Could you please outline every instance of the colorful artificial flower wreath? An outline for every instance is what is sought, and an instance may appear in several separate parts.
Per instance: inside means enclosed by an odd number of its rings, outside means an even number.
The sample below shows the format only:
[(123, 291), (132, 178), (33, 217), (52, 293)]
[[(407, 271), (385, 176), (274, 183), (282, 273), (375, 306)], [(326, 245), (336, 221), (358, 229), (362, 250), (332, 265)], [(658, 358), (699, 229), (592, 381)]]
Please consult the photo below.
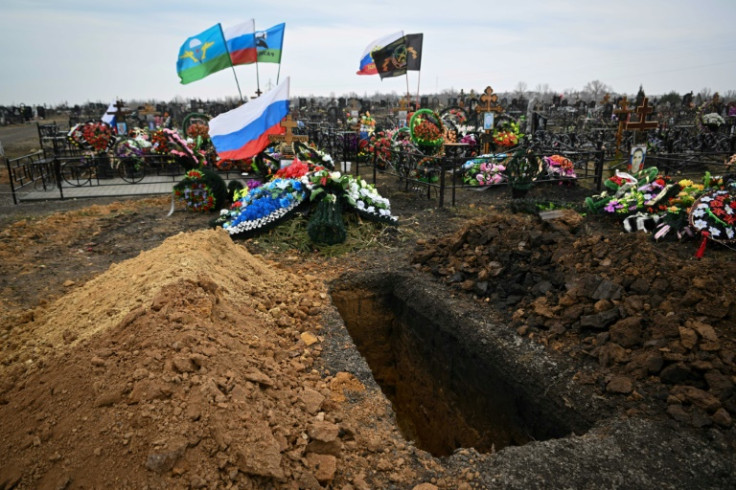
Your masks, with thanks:
[(224, 205), (227, 198), (227, 188), (222, 178), (213, 171), (206, 169), (193, 169), (188, 171), (183, 179), (174, 186), (174, 199), (183, 202), (187, 210), (201, 212), (215, 211)]
[(76, 124), (69, 132), (67, 136), (70, 142), (81, 149), (101, 153), (106, 151), (112, 147), (115, 141), (115, 137), (113, 129), (107, 122), (101, 121), (87, 121), (89, 122)]

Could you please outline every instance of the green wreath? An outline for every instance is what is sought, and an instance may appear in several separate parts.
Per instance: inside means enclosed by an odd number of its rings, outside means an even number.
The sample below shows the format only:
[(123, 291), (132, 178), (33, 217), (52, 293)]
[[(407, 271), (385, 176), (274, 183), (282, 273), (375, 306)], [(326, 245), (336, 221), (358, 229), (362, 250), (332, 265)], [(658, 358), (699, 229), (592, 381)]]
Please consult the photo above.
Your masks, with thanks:
[(411, 116), (409, 127), (412, 141), (421, 149), (425, 152), (430, 153), (437, 153), (444, 143), (444, 126), (439, 115), (430, 109), (420, 109)]

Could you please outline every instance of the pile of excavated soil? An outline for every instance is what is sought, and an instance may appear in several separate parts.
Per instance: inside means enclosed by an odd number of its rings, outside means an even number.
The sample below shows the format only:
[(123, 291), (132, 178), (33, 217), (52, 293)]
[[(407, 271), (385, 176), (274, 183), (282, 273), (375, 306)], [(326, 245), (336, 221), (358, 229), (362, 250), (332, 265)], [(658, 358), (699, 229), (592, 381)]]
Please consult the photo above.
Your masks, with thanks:
[(656, 243), (645, 233), (606, 234), (587, 229), (583, 217), (572, 211), (549, 212), (547, 221), (535, 215), (490, 211), (488, 216), (470, 221), (454, 234), (420, 241), (412, 258), (416, 268), (434, 275), (441, 282), (506, 311), (509, 323), (521, 335), (537, 340), (554, 352), (564, 353), (580, 362), (579, 382), (596, 385), (600, 394), (621, 397), (630, 414), (645, 413), (649, 416), (665, 414), (688, 425), (729, 430), (736, 415), (736, 296), (736, 265), (731, 251), (711, 243), (704, 258), (696, 261), (687, 251), (687, 243)]
[(4, 454), (0, 472), (0, 488), (216, 488), (318, 488), (322, 485), (362, 488), (410, 487), (425, 481), (419, 471), (436, 463), (426, 454), (403, 443), (389, 419), (387, 402), (345, 371), (331, 376), (320, 371), (321, 315), (331, 307), (323, 284), (311, 275), (295, 275), (255, 257), (220, 229), (174, 235), (155, 248), (117, 265), (46, 306), (35, 309), (13, 329), (12, 338), (2, 351), (2, 384), (0, 404), (0, 443)]

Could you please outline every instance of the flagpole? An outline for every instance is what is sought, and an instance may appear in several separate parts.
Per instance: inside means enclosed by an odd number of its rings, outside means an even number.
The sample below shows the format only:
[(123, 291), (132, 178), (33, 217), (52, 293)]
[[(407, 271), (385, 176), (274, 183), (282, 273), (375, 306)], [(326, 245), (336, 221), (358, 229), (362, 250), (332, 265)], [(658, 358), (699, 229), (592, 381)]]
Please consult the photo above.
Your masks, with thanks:
[(241, 102), (244, 102), (244, 100), (236, 73), (233, 65), (231, 63), (231, 68), (233, 72), (238, 90), (240, 96)]
[(418, 70), (418, 74), (417, 89), (416, 104), (418, 108), (419, 106), (419, 101), (420, 83), (420, 78), (421, 72), (422, 71)]
[(227, 45), (222, 27), (220, 23), (218, 23), (218, 26), (220, 30), (222, 38), (226, 48), (226, 51), (228, 51), (228, 57), (231, 66), (238, 90), (240, 96), (241, 102), (245, 102), (244, 101), (239, 83), (234, 67), (232, 63), (232, 58), (230, 57), (230, 53), (228, 49), (227, 50)]
[(256, 44), (256, 58), (255, 63), (256, 67), (257, 83), (257, 89), (256, 94), (259, 98), (261, 94), (259, 78), (258, 59), (258, 47), (257, 40), (255, 37), (256, 30), (255, 29), (255, 21), (254, 24), (254, 41)]
[(276, 85), (278, 86), (280, 74), (281, 64), (281, 58), (283, 54), (282, 52), (283, 50), (283, 43), (285, 35), (285, 28), (283, 34), (282, 32), (281, 47), (279, 57), (279, 67), (277, 73), (277, 80)]
[(410, 93), (408, 75), (408, 71), (409, 70), (405, 71), (406, 83), (406, 89), (407, 97), (409, 100), (410, 102)]

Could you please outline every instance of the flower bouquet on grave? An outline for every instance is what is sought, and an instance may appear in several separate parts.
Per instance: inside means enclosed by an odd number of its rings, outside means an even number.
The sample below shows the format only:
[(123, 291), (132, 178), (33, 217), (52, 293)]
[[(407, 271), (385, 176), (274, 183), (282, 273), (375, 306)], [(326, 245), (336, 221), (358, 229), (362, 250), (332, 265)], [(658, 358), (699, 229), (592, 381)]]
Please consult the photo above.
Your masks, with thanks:
[(300, 180), (296, 179), (275, 179), (239, 195), (237, 200), (233, 203), (229, 210), (222, 210), (220, 217), (212, 224), (223, 227), (232, 237), (243, 238), (253, 236), (267, 230), (291, 217), (298, 208), (307, 201), (307, 187), (302, 181), (305, 177)]
[(732, 243), (736, 241), (736, 184), (732, 184), (725, 189), (712, 191), (700, 197), (692, 206), (689, 215), (689, 222), (693, 229), (700, 233), (703, 238), (700, 246), (695, 255), (698, 259), (703, 256), (708, 240), (724, 243)]
[(444, 142), (444, 128), (441, 118), (434, 112), (428, 109), (420, 109), (411, 116), (409, 127), (412, 140), (419, 150), (426, 154), (432, 155), (438, 153), (441, 149)]
[[(309, 164), (305, 163), (301, 161), (297, 158), (295, 158), (290, 165), (279, 169), (275, 174), (275, 178), (290, 179), (299, 179), (304, 176), (312, 170)], [(318, 167), (316, 168), (320, 169), (323, 167)]]
[(560, 155), (553, 155), (549, 156), (546, 156), (542, 158), (549, 178), (555, 180), (569, 180), (577, 178), (573, 163), (571, 160)]
[(152, 146), (145, 138), (140, 136), (133, 138), (128, 138), (118, 141), (113, 148), (115, 158), (110, 161), (113, 168), (117, 168), (121, 162), (125, 162), (125, 168), (129, 169), (133, 172), (139, 172), (144, 166), (144, 158), (146, 150)]
[(331, 170), (335, 167), (333, 159), (330, 155), (313, 145), (308, 145), (301, 142), (294, 142), (293, 146), (295, 151), (296, 156), (302, 163), (306, 163), (309, 167), (311, 172), (317, 169), (325, 168)]
[[(626, 214), (630, 205), (628, 199), (636, 197), (635, 195), (628, 196), (628, 198), (624, 198), (631, 189), (635, 189), (639, 185), (643, 185), (655, 179), (658, 174), (658, 169), (655, 167), (648, 167), (642, 169), (634, 175), (616, 170), (615, 175), (605, 180), (603, 184), (606, 189), (601, 194), (592, 196), (585, 199), (586, 206), (591, 212), (609, 214)], [(622, 198), (626, 202), (621, 202)]]
[(227, 199), (227, 187), (223, 179), (218, 175), (212, 171), (207, 169), (192, 169), (187, 172), (182, 180), (175, 185), (173, 190), (175, 199), (183, 202), (187, 210), (201, 212), (205, 212), (214, 211), (224, 206)]
[(504, 161), (499, 162), (492, 158), (479, 157), (468, 161), (462, 166), (463, 174), (463, 183), (470, 186), (488, 186), (500, 184), (506, 182), (506, 166)]
[(199, 151), (194, 149), (181, 137), (177, 131), (166, 128), (162, 128), (153, 132), (151, 136), (152, 151), (157, 154), (162, 155), (167, 157), (166, 161), (170, 163), (178, 163), (184, 170), (191, 170), (195, 168), (206, 164), (205, 156)]
[(375, 187), (363, 179), (349, 174), (342, 174), (338, 172), (330, 172), (326, 170), (320, 170), (309, 175), (303, 179), (310, 193), (310, 201), (317, 202), (325, 194), (334, 194), (340, 199), (344, 210), (350, 210), (369, 220), (391, 224), (396, 224), (399, 219), (391, 215), (390, 203), (388, 199), (382, 197)]
[(510, 148), (518, 145), (524, 136), (525, 135), (521, 133), (519, 124), (513, 120), (505, 119), (506, 120), (501, 120), (493, 132), (492, 137), (494, 143), (497, 147), (506, 148)]
[(377, 168), (382, 170), (386, 169), (392, 156), (392, 141), (390, 132), (379, 131), (371, 135), (368, 141), (368, 145), (366, 150), (371, 159), (375, 154), (375, 160)]
[(84, 123), (79, 123), (72, 127), (67, 136), (68, 140), (74, 145), (83, 150), (99, 154), (111, 149), (115, 141), (115, 136), (111, 125), (103, 121), (89, 121)]
[(701, 116), (702, 121), (703, 125), (712, 131), (717, 131), (721, 125), (725, 124), (725, 121), (722, 116), (715, 112), (711, 112), (713, 113), (708, 113)]

